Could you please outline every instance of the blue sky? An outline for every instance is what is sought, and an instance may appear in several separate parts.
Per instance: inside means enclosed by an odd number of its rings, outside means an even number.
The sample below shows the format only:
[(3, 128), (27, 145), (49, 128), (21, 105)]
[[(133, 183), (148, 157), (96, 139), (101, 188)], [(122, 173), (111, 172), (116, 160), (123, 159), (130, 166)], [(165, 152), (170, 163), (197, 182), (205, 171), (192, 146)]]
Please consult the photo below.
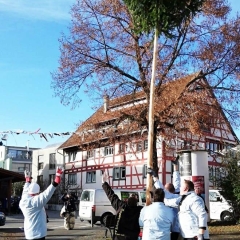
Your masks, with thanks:
[[(1, 103), (0, 133), (8, 130), (16, 132), (23, 130), (27, 132), (33, 132), (40, 128), (39, 132), (46, 133), (54, 133), (73, 132), (80, 121), (86, 119), (92, 112), (87, 100), (76, 109), (72, 110), (68, 107), (61, 105), (59, 98), (53, 97), (53, 89), (50, 88), (51, 78), (50, 72), (53, 72), (58, 66), (58, 60), (60, 55), (58, 39), (63, 31), (67, 34), (71, 19), (69, 13), (71, 5), (76, 1), (74, 0), (0, 0), (0, 46), (1, 50), (0, 59), (0, 77), (1, 85), (0, 89)], [(57, 136), (53, 138), (47, 137), (48, 142), (38, 134), (36, 135), (10, 133), (6, 142), (9, 145), (26, 146), (28, 141), (30, 147), (44, 147), (49, 144), (61, 142), (67, 139), (67, 137)]]
[[(1, 115), (0, 120), (0, 137), (2, 132), (9, 131), (14, 132), (8, 134), (8, 139), (3, 143), (13, 146), (26, 146), (28, 142), (29, 147), (37, 147), (41, 148), (53, 143), (57, 143), (65, 141), (69, 136), (54, 136), (54, 138), (47, 137), (48, 142), (38, 134), (31, 135), (22, 133), (18, 134), (14, 133), (23, 131), (30, 132), (34, 132), (40, 128), (39, 132), (44, 133), (56, 133), (73, 132), (79, 123), (89, 117), (93, 113), (89, 99), (85, 98), (80, 106), (72, 111), (69, 107), (61, 105), (59, 98), (53, 97), (54, 93), (50, 87), (51, 79), (50, 72), (53, 72), (58, 66), (58, 61), (60, 54), (58, 40), (63, 32), (67, 34), (71, 19), (70, 14), (70, 8), (76, 0), (0, 0), (0, 84), (1, 107), (0, 110)], [(234, 11), (240, 10), (240, 0), (230, 0)], [(239, 138), (240, 136), (240, 131), (236, 131)]]

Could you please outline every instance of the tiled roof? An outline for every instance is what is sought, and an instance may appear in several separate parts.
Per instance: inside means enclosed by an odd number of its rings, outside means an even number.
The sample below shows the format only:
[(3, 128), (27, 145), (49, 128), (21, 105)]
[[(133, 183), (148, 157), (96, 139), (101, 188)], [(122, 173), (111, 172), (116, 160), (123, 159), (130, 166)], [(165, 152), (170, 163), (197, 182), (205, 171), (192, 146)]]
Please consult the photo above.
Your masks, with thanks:
[[(131, 132), (139, 130), (138, 124), (136, 122), (132, 122), (124, 126), (124, 128), (118, 125), (117, 130), (112, 127), (103, 133), (103, 132), (94, 130), (99, 129), (99, 124), (109, 122), (109, 126), (112, 126), (115, 120), (117, 121), (123, 114), (127, 115), (131, 115), (138, 116), (141, 109), (146, 108), (146, 98), (144, 92), (138, 92), (133, 95), (128, 95), (110, 100), (108, 106), (108, 111), (104, 113), (104, 106), (100, 107), (97, 111), (84, 122), (79, 126), (75, 133), (71, 135), (69, 139), (62, 144), (59, 148), (63, 149), (68, 148), (80, 146), (80, 145), (105, 138), (108, 138), (113, 136), (125, 134), (130, 131)], [(160, 89), (161, 93), (158, 97), (155, 96), (155, 106), (156, 111), (161, 112), (169, 106), (179, 98), (189, 84), (194, 81), (199, 73), (196, 73), (180, 79), (171, 82), (166, 84), (162, 85)], [(124, 108), (120, 107), (124, 105)], [(104, 128), (103, 126), (100, 127)]]

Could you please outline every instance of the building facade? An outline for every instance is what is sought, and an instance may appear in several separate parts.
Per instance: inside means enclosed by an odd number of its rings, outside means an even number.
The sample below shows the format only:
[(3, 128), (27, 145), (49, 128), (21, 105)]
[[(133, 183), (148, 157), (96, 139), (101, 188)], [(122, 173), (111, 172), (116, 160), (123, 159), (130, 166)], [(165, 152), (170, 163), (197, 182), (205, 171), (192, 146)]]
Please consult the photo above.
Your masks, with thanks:
[[(133, 95), (125, 96), (115, 99), (110, 100), (106, 95), (104, 98), (104, 104), (91, 116), (83, 123), (79, 127), (71, 137), (59, 147), (63, 152), (63, 163), (65, 167), (65, 176), (69, 189), (78, 189), (80, 193), (81, 189), (94, 188), (101, 188), (101, 178), (104, 171), (108, 172), (110, 184), (113, 188), (130, 189), (144, 189), (146, 186), (146, 172), (148, 157), (148, 133), (146, 123), (133, 121), (132, 118), (137, 117), (141, 118), (142, 109), (147, 109), (147, 103), (146, 96), (140, 92)], [(155, 108), (159, 113), (168, 114), (167, 124), (157, 126), (156, 141), (156, 151), (157, 165), (159, 177), (163, 184), (172, 181), (172, 166), (171, 161), (175, 159), (178, 151), (189, 149), (190, 150), (208, 150), (209, 180), (210, 178), (209, 186), (214, 187), (214, 179), (221, 176), (221, 152), (237, 145), (239, 141), (226, 117), (217, 103), (216, 99), (204, 79), (199, 79), (194, 76), (190, 76), (175, 81), (168, 85), (163, 87), (161, 97), (156, 99)], [(176, 120), (176, 116), (181, 116), (181, 121), (175, 124), (181, 131), (170, 128)], [(191, 130), (196, 127), (196, 122), (202, 130), (195, 135)], [(189, 102), (185, 101), (185, 105), (183, 104), (184, 98), (189, 100)], [(162, 118), (161, 114), (157, 117)], [(204, 90), (204, 85), (207, 86)]]
[(32, 174), (33, 180), (37, 182), (40, 186), (41, 190), (45, 189), (50, 183), (54, 180), (57, 166), (59, 166), (63, 167), (63, 151), (58, 149), (58, 147), (62, 144), (58, 143), (57, 144), (53, 144), (45, 147), (45, 148), (35, 150), (33, 153), (32, 160), (33, 158), (32, 165)]
[[(57, 166), (59, 166), (63, 167), (64, 165), (63, 155), (63, 151), (57, 148), (62, 144), (60, 143), (55, 143), (57, 144), (52, 144), (47, 146), (44, 148), (33, 151), (33, 156), (32, 173), (33, 181), (37, 182), (38, 183), (40, 187), (40, 191), (44, 191), (52, 182), (55, 178), (56, 170)], [(49, 201), (46, 207), (47, 209), (52, 210), (61, 210), (62, 204), (61, 200), (60, 199), (61, 196), (65, 190), (65, 180), (64, 175), (60, 184), (55, 190), (53, 195)]]
[(34, 150), (39, 149), (37, 148), (32, 148), (13, 146), (6, 146), (2, 145), (1, 147), (0, 145), (0, 168), (1, 168), (15, 172), (23, 175), (25, 170), (30, 170), (31, 172), (32, 166), (32, 154)]

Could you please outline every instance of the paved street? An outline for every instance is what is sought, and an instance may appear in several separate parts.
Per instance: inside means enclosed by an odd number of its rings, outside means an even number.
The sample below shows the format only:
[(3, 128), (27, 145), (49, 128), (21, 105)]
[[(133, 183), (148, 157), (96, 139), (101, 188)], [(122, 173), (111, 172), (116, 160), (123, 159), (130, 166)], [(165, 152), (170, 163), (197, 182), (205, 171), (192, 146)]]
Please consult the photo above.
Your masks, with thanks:
[[(90, 225), (87, 221), (82, 222), (78, 219), (76, 219), (75, 229), (69, 231), (63, 228), (63, 218), (60, 217), (58, 211), (47, 211), (49, 216), (48, 231), (48, 235), (46, 239), (51, 240), (62, 239), (66, 240), (81, 239), (102, 239), (104, 236), (104, 228), (99, 224), (95, 225), (92, 229)], [(16, 215), (7, 216), (6, 222), (6, 226), (0, 226), (0, 239), (3, 240), (11, 239), (12, 240), (21, 240), (25, 239), (23, 231), (19, 228), (23, 227), (23, 214), (14, 214)]]
[[(97, 240), (104, 239), (105, 228), (100, 225), (94, 225), (93, 229), (88, 222), (80, 222), (79, 219), (76, 219), (75, 229), (68, 231), (64, 229), (63, 224), (63, 218), (60, 217), (58, 211), (47, 211), (49, 217), (48, 230), (48, 234), (46, 238), (48, 240), (64, 239), (65, 240), (78, 240), (82, 239), (87, 240)], [(21, 214), (15, 215), (7, 216), (6, 225), (4, 226), (0, 226), (0, 240), (24, 240), (24, 234), (20, 227), (23, 227), (23, 215)], [(222, 232), (218, 234), (212, 235), (210, 233), (210, 240), (217, 240), (240, 239), (240, 232), (239, 232), (225, 234)]]

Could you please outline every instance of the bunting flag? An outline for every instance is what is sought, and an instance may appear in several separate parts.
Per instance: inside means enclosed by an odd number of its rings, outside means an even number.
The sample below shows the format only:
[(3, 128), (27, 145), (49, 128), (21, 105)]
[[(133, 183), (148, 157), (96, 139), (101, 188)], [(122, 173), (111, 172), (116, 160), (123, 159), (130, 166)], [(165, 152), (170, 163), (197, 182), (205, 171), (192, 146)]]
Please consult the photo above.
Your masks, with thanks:
[[(76, 134), (84, 139), (84, 135), (91, 134), (92, 134), (95, 132), (99, 132), (103, 134), (103, 135), (109, 131), (107, 130), (112, 130), (116, 131), (117, 127), (118, 126), (112, 125), (110, 126), (106, 126), (102, 128), (96, 129), (91, 129), (73, 132), (54, 132), (48, 133), (44, 132), (40, 132), (41, 128), (40, 128), (35, 131), (27, 131), (19, 129), (16, 130), (0, 131), (0, 137), (2, 141), (7, 141), (8, 135), (9, 134), (18, 134), (16, 135), (22, 134), (26, 134), (31, 135), (35, 140), (34, 136), (37, 135), (44, 139), (48, 142), (48, 137), (52, 138), (55, 136), (65, 136), (69, 135)], [(141, 133), (141, 135), (146, 131), (148, 130), (144, 128), (140, 128), (139, 130)]]
[(27, 131), (19, 129), (15, 130), (0, 131), (1, 140), (3, 141), (7, 141), (8, 135), (9, 134), (18, 134), (16, 135), (22, 134), (26, 134), (31, 135), (35, 140), (34, 135), (39, 135), (41, 139), (42, 138), (46, 140), (48, 143), (48, 137), (53, 138), (55, 136), (65, 136), (73, 134), (73, 132), (64, 132), (60, 133), (56, 132), (50, 133), (44, 133), (39, 131), (41, 130), (40, 128), (35, 131)]

